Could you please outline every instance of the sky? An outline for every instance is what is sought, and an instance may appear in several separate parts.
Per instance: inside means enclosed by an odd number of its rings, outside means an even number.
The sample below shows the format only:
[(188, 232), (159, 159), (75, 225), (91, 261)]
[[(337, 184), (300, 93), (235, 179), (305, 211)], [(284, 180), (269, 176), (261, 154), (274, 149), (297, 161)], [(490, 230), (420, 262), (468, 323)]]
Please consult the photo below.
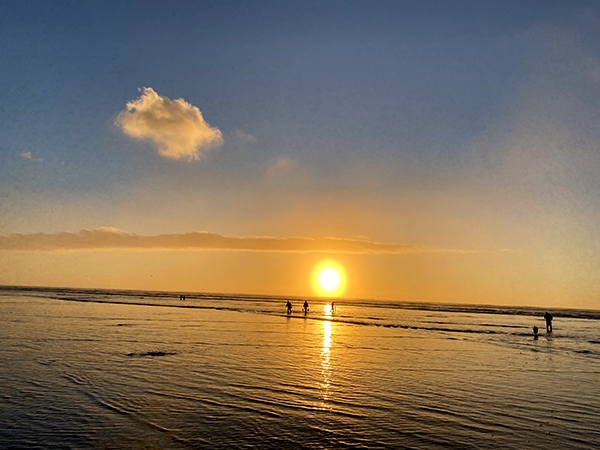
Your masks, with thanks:
[(342, 267), (347, 277), (343, 297), (412, 301), (520, 305), (600, 309), (600, 5), (595, 1), (346, 1), (138, 1), (2, 1), (0, 7), (0, 284), (315, 296), (311, 280), (314, 268), (327, 259)]

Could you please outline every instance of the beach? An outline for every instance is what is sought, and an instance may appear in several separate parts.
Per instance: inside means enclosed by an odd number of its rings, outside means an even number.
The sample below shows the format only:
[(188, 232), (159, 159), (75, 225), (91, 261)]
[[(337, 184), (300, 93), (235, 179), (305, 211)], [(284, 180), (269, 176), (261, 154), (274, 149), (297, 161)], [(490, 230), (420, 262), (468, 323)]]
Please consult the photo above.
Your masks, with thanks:
[[(285, 315), (285, 299), (187, 293), (185, 302), (174, 293), (4, 287), (0, 291), (0, 448), (11, 448), (441, 448), (545, 448), (586, 449), (600, 447), (597, 413), (600, 407), (600, 342), (597, 317), (593, 312), (555, 311), (554, 332), (546, 335), (542, 317), (535, 310), (434, 305), (419, 306), (389, 302), (336, 301), (334, 310), (330, 310), (330, 301), (309, 299), (310, 311), (306, 316), (300, 312), (303, 299), (292, 298), (293, 314)], [(535, 324), (542, 330), (537, 340), (530, 331)]]

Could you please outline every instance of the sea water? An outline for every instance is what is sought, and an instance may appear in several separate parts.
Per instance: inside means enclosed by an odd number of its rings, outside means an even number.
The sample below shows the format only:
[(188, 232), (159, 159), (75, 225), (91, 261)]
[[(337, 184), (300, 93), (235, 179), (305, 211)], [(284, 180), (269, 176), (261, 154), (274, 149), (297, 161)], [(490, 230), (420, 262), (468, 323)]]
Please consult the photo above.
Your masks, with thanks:
[[(326, 301), (311, 299), (307, 315), (301, 309), (304, 299), (292, 298), (292, 315), (285, 314), (286, 298), (187, 293), (184, 301), (180, 293), (4, 287), (0, 289), (0, 448), (378, 448), (579, 449), (600, 448), (600, 429), (597, 424), (600, 405), (600, 311), (554, 310), (554, 332), (546, 333), (542, 309), (351, 300)], [(536, 339), (532, 334), (533, 325), (542, 330)]]

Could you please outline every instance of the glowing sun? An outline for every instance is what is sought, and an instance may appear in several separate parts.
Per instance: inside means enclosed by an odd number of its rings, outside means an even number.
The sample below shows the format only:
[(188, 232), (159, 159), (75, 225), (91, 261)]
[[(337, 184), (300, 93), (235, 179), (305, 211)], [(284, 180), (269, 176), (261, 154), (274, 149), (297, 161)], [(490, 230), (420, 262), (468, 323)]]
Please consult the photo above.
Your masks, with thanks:
[(315, 269), (313, 275), (313, 287), (318, 296), (337, 297), (343, 293), (346, 283), (346, 278), (344, 270), (340, 265), (332, 261), (323, 261)]

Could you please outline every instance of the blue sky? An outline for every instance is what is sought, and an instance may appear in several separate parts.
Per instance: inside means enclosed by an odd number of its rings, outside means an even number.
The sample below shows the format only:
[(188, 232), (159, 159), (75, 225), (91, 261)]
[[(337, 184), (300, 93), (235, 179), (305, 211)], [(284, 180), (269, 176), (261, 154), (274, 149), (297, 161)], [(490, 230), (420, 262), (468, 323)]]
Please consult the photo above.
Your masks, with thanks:
[[(600, 281), (592, 274), (600, 245), (594, 226), (599, 215), (600, 81), (600, 6), (592, 1), (446, 2), (360, 2), (356, 1), (294, 2), (54, 2), (14, 1), (0, 4), (0, 210), (0, 234), (73, 232), (109, 226), (140, 235), (205, 231), (234, 236), (367, 238), (377, 242), (489, 251), (532, 249), (533, 255), (522, 267), (542, 260), (553, 267), (540, 280), (561, 271), (561, 261), (568, 261), (567, 285), (585, 286), (586, 293)], [(156, 141), (134, 139), (114, 122), (129, 102), (142, 97), (141, 88), (149, 88), (170, 101), (181, 99), (200, 111), (205, 122), (222, 132), (223, 142), (194, 161), (168, 159), (158, 154)]]
[(295, 2), (178, 2), (176, 6), (163, 2), (10, 2), (4, 5), (3, 30), (3, 147), (57, 155), (79, 166), (95, 157), (106, 168), (106, 148), (126, 145), (106, 132), (112, 116), (137, 94), (136, 89), (147, 86), (172, 99), (181, 97), (199, 107), (207, 119), (227, 131), (239, 129), (261, 136), (263, 154), (276, 158), (282, 147), (314, 157), (350, 154), (368, 149), (390, 153), (401, 151), (423, 158), (456, 153), (472, 135), (486, 126), (523, 77), (528, 56), (520, 35), (539, 23), (572, 14), (578, 9), (561, 2), (516, 2), (509, 7), (500, 3), (399, 2)]

